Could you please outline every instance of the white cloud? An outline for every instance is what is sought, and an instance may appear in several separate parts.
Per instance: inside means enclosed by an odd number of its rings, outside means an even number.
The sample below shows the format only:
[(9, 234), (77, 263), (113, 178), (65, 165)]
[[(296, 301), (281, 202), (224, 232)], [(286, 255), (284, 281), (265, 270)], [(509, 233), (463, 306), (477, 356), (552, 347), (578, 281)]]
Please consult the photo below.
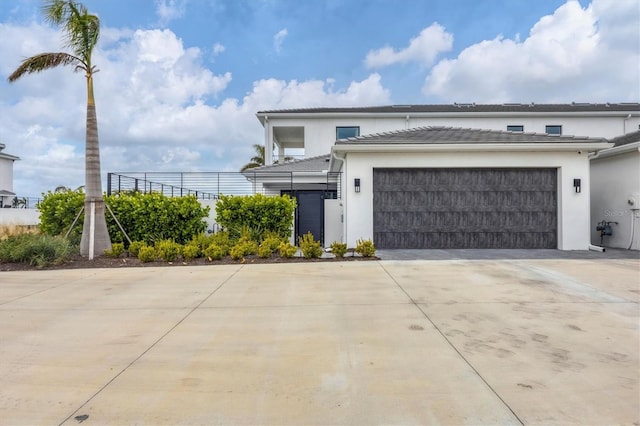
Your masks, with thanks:
[(532, 28), (527, 38), (521, 42), (518, 37), (512, 40), (501, 36), (469, 46), (453, 59), (445, 59), (436, 64), (426, 79), (423, 92), (426, 96), (434, 95), (446, 101), (504, 102), (511, 101), (521, 102), (532, 101), (540, 102), (599, 101), (637, 101), (640, 97), (640, 10), (637, 0), (595, 0), (585, 9), (576, 0), (569, 0), (552, 14), (541, 18)]
[(225, 51), (225, 46), (219, 43), (215, 43), (213, 46), (212, 51), (214, 55), (217, 55)]
[(368, 68), (378, 68), (387, 66), (398, 63), (415, 62), (428, 66), (432, 64), (438, 54), (451, 50), (453, 43), (453, 35), (447, 32), (444, 27), (434, 22), (432, 25), (423, 29), (418, 36), (411, 39), (407, 47), (399, 50), (388, 46), (378, 49), (369, 51), (365, 59), (365, 63)]
[(273, 40), (275, 52), (280, 53), (284, 40), (287, 36), (289, 31), (285, 28), (284, 28), (274, 35)]
[[(95, 85), (103, 176), (113, 171), (238, 171), (252, 154), (250, 145), (263, 142), (264, 132), (255, 116), (257, 110), (315, 106), (349, 106), (388, 103), (390, 96), (376, 73), (345, 87), (336, 87), (332, 80), (287, 81), (272, 79), (257, 80), (242, 99), (224, 98), (223, 94), (231, 80), (231, 73), (225, 71), (215, 72), (203, 65), (202, 52), (196, 48), (189, 48), (170, 30), (127, 30), (103, 28), (101, 41), (94, 55), (94, 62), (101, 71), (95, 75)], [(83, 75), (64, 68), (27, 76), (13, 84), (6, 84), (6, 76), (17, 67), (21, 58), (45, 51), (58, 50), (61, 35), (47, 27), (37, 25), (19, 26), (0, 24), (0, 126), (0, 140), (7, 145), (6, 152), (20, 156), (22, 160), (15, 163), (15, 191), (23, 196), (34, 196), (60, 185), (76, 188), (84, 183), (84, 153), (86, 94)]]
[(186, 0), (156, 0), (156, 13), (158, 16), (160, 25), (164, 26), (173, 20), (180, 18), (184, 15), (186, 6)]

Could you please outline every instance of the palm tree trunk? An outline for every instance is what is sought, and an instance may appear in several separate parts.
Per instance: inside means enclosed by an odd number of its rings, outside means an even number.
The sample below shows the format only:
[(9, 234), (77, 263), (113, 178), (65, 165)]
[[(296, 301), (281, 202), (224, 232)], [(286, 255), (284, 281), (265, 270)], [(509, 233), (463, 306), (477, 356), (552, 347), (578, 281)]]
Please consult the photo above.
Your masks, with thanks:
[(92, 74), (87, 73), (87, 89), (88, 93), (86, 127), (85, 158), (85, 215), (80, 250), (82, 256), (91, 258), (104, 255), (104, 250), (111, 250), (111, 243), (106, 224), (105, 215), (105, 207), (102, 195), (99, 144), (96, 108), (93, 93)]

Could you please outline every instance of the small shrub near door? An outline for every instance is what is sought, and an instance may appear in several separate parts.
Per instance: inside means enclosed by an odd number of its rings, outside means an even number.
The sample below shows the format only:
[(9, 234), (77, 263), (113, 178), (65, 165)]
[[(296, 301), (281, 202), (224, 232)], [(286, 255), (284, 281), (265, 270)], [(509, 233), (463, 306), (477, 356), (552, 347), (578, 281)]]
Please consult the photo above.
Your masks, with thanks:
[(343, 258), (347, 251), (347, 243), (333, 242), (330, 247), (331, 247), (332, 252), (335, 256), (339, 258)]
[(313, 236), (311, 232), (308, 233), (299, 238), (299, 245), (303, 255), (306, 259), (313, 258), (318, 258), (322, 256), (323, 250), (320, 241), (316, 241)]
[(282, 242), (279, 247), (279, 254), (281, 258), (291, 258), (295, 255), (297, 251), (297, 247), (290, 244), (290, 243), (286, 242)]
[(369, 240), (357, 240), (357, 246), (356, 244), (355, 252), (365, 257), (370, 257), (374, 256), (376, 250), (373, 241)]

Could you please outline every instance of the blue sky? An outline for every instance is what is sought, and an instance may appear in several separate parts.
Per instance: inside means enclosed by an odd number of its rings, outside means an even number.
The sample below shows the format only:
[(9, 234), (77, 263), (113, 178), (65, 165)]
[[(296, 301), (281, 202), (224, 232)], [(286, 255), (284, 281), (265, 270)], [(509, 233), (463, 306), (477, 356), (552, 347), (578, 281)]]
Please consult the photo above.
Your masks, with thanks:
[[(263, 132), (254, 114), (259, 110), (296, 107), (469, 102), (572, 102), (636, 101), (640, 100), (640, 0), (308, 0), (85, 0), (89, 10), (101, 16), (102, 38), (93, 58), (101, 72), (95, 78), (103, 172), (120, 171), (237, 171), (252, 154), (250, 145), (263, 142)], [(41, 21), (39, 0), (1, 0), (0, 7), (0, 140), (7, 145), (6, 152), (22, 157), (14, 167), (14, 193), (32, 197), (60, 185), (76, 187), (83, 183), (84, 104), (85, 98), (82, 76), (67, 68), (29, 76), (11, 85), (5, 80), (22, 58), (46, 51), (63, 50), (59, 33)]]

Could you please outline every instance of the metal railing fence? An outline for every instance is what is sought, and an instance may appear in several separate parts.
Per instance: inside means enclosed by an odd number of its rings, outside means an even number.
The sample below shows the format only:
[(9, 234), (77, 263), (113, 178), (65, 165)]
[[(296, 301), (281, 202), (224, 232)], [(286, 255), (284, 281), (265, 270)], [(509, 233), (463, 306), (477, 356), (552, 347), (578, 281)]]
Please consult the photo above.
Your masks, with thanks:
[(266, 195), (279, 195), (281, 191), (289, 191), (299, 189), (314, 189), (332, 191), (336, 191), (337, 198), (340, 198), (340, 190), (341, 172), (328, 172), (321, 178), (313, 174), (300, 172), (246, 171), (244, 172), (113, 172), (107, 174), (107, 195), (124, 192), (138, 192), (145, 193), (156, 192), (172, 197), (194, 195), (199, 199), (218, 199), (220, 195), (251, 195), (259, 193)]
[(9, 196), (0, 196), (0, 208), (15, 208), (32, 209), (36, 209), (37, 205), (43, 199), (36, 197), (31, 197)]

